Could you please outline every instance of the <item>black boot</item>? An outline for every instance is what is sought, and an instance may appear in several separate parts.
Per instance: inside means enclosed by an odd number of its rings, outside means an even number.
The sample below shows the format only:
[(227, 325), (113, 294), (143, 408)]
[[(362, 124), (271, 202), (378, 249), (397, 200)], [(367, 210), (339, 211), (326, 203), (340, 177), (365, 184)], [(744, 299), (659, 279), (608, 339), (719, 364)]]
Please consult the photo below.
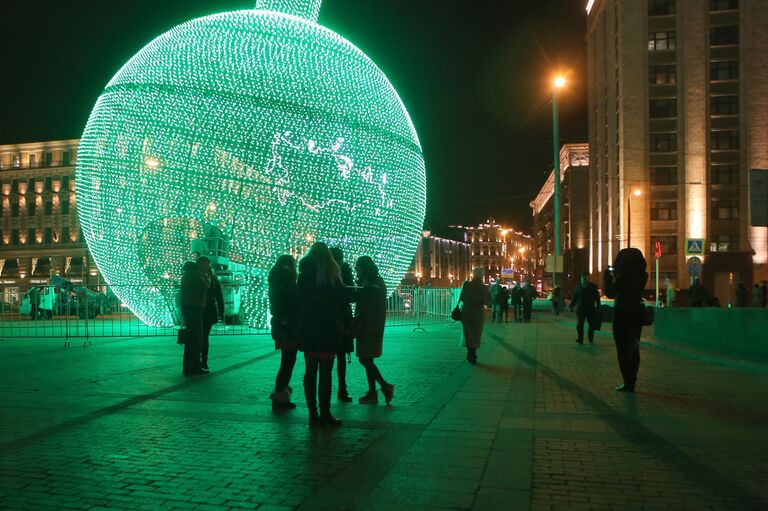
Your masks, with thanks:
[(317, 411), (316, 393), (317, 395), (317, 385), (313, 378), (308, 379), (305, 375), (304, 382), (305, 399), (309, 413), (308, 423), (310, 427), (316, 427), (322, 425)]

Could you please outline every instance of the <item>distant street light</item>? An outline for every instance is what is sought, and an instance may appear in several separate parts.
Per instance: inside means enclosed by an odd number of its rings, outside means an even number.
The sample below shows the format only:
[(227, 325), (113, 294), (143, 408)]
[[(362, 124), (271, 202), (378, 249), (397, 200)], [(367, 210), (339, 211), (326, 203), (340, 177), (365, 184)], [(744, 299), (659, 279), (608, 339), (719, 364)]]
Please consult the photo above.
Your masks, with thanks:
[(627, 237), (627, 248), (629, 248), (631, 244), (631, 212), (632, 196), (639, 197), (642, 195), (642, 190), (636, 187), (631, 189), (630, 194), (628, 194), (628, 206)]
[(560, 173), (559, 154), (560, 150), (559, 141), (559, 131), (557, 91), (566, 85), (565, 76), (559, 75), (554, 78), (552, 93), (553, 138), (553, 158), (554, 180), (554, 250), (553, 289), (557, 287), (558, 265), (560, 254), (561, 207), (560, 186)]

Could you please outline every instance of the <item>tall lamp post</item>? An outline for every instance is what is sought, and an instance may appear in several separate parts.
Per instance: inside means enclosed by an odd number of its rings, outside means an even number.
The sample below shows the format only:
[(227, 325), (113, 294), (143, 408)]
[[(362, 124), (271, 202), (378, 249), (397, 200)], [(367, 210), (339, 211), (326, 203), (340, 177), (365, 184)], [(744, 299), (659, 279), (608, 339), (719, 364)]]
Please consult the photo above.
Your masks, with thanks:
[(560, 185), (560, 169), (559, 154), (560, 150), (559, 137), (558, 102), (557, 104), (558, 91), (564, 87), (566, 83), (565, 79), (562, 75), (558, 75), (553, 81), (552, 98), (553, 136), (554, 198), (554, 253), (553, 284), (553, 289), (557, 287), (558, 273), (559, 268), (558, 265), (561, 254), (561, 208)]
[(642, 193), (639, 188), (632, 188), (628, 196), (628, 206), (627, 237), (627, 248), (631, 247), (631, 212), (632, 196), (640, 197)]

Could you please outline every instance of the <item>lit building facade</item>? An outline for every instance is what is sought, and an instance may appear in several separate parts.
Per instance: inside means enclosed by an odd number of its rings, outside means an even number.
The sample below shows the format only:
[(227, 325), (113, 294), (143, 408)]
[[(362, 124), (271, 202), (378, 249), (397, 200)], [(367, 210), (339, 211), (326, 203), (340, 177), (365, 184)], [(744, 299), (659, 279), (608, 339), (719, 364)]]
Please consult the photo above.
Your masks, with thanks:
[[(590, 224), (589, 193), (589, 144), (564, 144), (560, 151), (561, 205), (561, 253), (563, 257), (563, 275), (559, 282), (567, 292), (575, 288), (581, 271), (589, 271), (589, 228)], [(534, 254), (537, 280), (541, 281), (543, 289), (551, 287), (553, 274), (545, 272), (546, 257), (554, 254), (554, 170), (549, 176), (536, 197), (531, 203), (534, 225)]]
[(768, 64), (768, 2), (757, 0), (596, 0), (588, 2), (588, 52), (590, 231), (590, 264), (592, 272), (600, 275), (620, 249), (630, 245), (642, 250), (649, 262), (652, 284), (655, 242), (661, 243), (660, 274), (684, 289), (688, 287), (686, 239), (705, 239), (703, 282), (724, 304), (732, 298), (732, 282), (742, 280), (748, 284), (768, 277), (766, 228), (749, 227), (748, 173), (751, 168), (768, 168), (768, 82), (764, 77)]
[(486, 281), (492, 281), (502, 277), (502, 270), (509, 270), (504, 273), (506, 280), (534, 280), (535, 259), (533, 253), (534, 239), (529, 235), (499, 224), (492, 218), (488, 218), (485, 223), (475, 226), (451, 225), (462, 232), (465, 242), (471, 244), (471, 267), (483, 267), (485, 271)]
[(440, 237), (432, 235), (430, 231), (425, 230), (418, 244), (417, 251), (411, 267), (403, 280), (403, 285), (421, 285), (439, 287), (458, 287), (465, 281), (471, 279), (471, 245), (464, 242)]
[(0, 145), (0, 195), (2, 215), (0, 222), (0, 283), (4, 286), (20, 286), (23, 290), (30, 286), (47, 283), (51, 275), (60, 275), (76, 283), (93, 284), (98, 282), (98, 271), (88, 251), (82, 235), (76, 212), (75, 173), (78, 139), (46, 142)]

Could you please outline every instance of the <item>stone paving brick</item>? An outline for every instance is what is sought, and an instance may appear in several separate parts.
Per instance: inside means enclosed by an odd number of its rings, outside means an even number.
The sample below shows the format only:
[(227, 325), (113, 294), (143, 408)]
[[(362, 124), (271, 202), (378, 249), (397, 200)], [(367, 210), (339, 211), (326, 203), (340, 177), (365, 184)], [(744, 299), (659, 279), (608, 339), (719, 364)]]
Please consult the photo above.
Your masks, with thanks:
[[(272, 415), (268, 399), (278, 362), (269, 337), (214, 337), (212, 346), (212, 375), (187, 380), (180, 375), (180, 351), (170, 338), (95, 340), (92, 347), (61, 349), (59, 340), (5, 340), (0, 346), (0, 509), (276, 509), (446, 510), (453, 509), (767, 509), (768, 448), (765, 432), (768, 371), (643, 347), (638, 395), (625, 397), (612, 391), (619, 375), (610, 336), (599, 334), (596, 346), (575, 346), (571, 316), (553, 320), (541, 313), (532, 324), (488, 325), (478, 367), (468, 366), (457, 343), (458, 325), (431, 327), (426, 334), (390, 328), (380, 366), (383, 374), (397, 385), (393, 406), (333, 403), (333, 411), (345, 420), (345, 426), (333, 431), (309, 431), (300, 394), (301, 359), (293, 379), (298, 410)], [(362, 395), (366, 387), (363, 370), (355, 361), (348, 370), (352, 396)]]

